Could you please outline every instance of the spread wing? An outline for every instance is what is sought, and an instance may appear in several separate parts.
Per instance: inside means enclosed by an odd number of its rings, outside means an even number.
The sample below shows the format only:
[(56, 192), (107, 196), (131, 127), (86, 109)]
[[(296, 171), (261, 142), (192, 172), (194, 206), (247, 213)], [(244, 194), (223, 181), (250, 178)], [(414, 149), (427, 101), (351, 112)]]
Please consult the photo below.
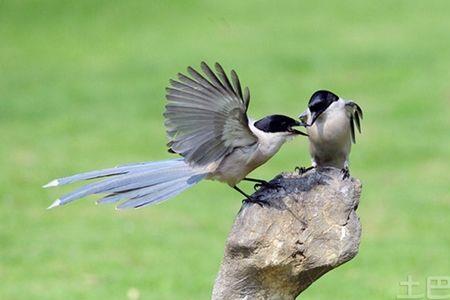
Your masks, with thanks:
[(352, 101), (346, 101), (345, 105), (347, 109), (350, 114), (350, 123), (351, 135), (353, 143), (355, 143), (356, 142), (355, 137), (355, 123), (359, 133), (361, 133), (360, 120), (361, 119), (362, 121), (363, 117), (363, 112), (359, 105), (356, 103)]
[(164, 115), (166, 119), (165, 124), (169, 140), (168, 145), (172, 151), (181, 155), (189, 162), (198, 165), (205, 165), (218, 160), (231, 152), (234, 148), (254, 144), (257, 140), (248, 126), (248, 118), (246, 113), (248, 108), (250, 97), (249, 89), (246, 87), (243, 92), (238, 76), (233, 69), (231, 73), (231, 82), (220, 64), (216, 63), (214, 73), (206, 63), (202, 62), (201, 66), (204, 76), (192, 68), (188, 67), (189, 77), (179, 73), (178, 80), (170, 80), (170, 86), (166, 90), (166, 97), (168, 101)]

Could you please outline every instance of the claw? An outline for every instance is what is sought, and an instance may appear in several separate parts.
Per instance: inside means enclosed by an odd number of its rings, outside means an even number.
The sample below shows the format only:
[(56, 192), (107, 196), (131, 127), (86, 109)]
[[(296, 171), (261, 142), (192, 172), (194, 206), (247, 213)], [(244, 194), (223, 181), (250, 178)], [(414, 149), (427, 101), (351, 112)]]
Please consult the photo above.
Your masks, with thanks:
[(313, 166), (309, 167), (305, 168), (307, 167), (297, 167), (299, 166), (295, 167), (294, 171), (298, 172), (299, 175), (302, 175), (311, 170), (314, 168)]
[(350, 168), (346, 167), (342, 169), (341, 168), (341, 173), (342, 171), (343, 175), (342, 179), (344, 180), (350, 177), (350, 174), (349, 169)]
[(279, 185), (281, 184), (269, 182), (265, 182), (263, 183), (257, 183), (254, 185), (254, 189), (255, 191), (258, 190), (263, 187), (271, 189), (276, 189), (282, 186)]
[(242, 202), (243, 204), (252, 203), (258, 204), (260, 207), (264, 207), (264, 204), (266, 204), (266, 202), (261, 200), (260, 201), (258, 197), (251, 196), (247, 198), (242, 200)]

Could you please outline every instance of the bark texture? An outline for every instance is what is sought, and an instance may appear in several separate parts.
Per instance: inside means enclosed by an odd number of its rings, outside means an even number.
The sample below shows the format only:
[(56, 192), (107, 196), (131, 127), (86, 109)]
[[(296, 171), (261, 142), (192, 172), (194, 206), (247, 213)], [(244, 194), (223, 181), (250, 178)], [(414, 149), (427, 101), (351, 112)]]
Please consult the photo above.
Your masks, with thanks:
[(358, 253), (361, 231), (359, 219), (356, 213), (361, 192), (361, 182), (353, 178), (344, 179), (340, 170), (332, 168), (318, 171), (313, 169), (302, 175), (295, 173), (283, 173), (272, 180), (278, 187), (262, 188), (254, 194), (266, 203), (262, 206), (252, 203), (244, 203), (237, 217), (227, 240), (224, 257), (213, 290), (212, 299), (294, 299), (304, 290), (322, 275), (353, 258)]

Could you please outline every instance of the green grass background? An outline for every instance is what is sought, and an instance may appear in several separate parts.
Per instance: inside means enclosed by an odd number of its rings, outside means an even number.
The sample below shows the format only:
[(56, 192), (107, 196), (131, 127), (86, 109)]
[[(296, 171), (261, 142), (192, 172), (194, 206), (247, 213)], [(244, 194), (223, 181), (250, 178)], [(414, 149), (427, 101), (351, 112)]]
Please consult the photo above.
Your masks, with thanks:
[[(449, 138), (450, 88), (450, 1), (363, 1), (351, 0), (329, 1), (2, 1), (0, 10), (0, 299), (128, 299), (131, 290), (139, 291), (140, 299), (208, 299), (222, 257), (225, 240), (242, 198), (227, 186), (214, 182), (205, 182), (164, 204), (144, 209), (118, 212), (111, 206), (95, 206), (90, 198), (52, 211), (44, 210), (57, 197), (71, 188), (44, 190), (41, 185), (56, 177), (128, 162), (167, 159), (163, 123), (164, 89), (169, 79), (188, 65), (198, 66), (200, 61), (221, 62), (227, 70), (234, 68), (253, 93), (249, 114), (256, 119), (272, 112), (294, 116), (303, 111), (312, 92), (323, 87), (356, 101), (364, 108), (363, 135), (358, 136), (351, 157), (351, 171), (364, 185), (359, 212), (363, 228), (360, 252), (354, 260), (322, 277), (303, 294), (303, 299), (395, 299), (397, 294), (404, 294), (398, 283), (410, 275), (421, 284), (414, 292), (424, 293), (426, 276), (450, 276), (450, 142)], [(309, 163), (306, 139), (299, 138), (284, 147), (276, 157), (251, 175), (268, 179), (284, 170)]]

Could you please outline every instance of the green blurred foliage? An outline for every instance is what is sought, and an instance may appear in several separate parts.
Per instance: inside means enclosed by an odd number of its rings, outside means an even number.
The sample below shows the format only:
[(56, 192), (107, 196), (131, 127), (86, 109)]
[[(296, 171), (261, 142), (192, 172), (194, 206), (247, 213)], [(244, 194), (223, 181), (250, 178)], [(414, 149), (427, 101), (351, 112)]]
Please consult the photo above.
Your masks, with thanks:
[[(417, 290), (424, 292), (426, 275), (450, 275), (450, 195), (450, 142), (449, 138), (450, 88), (450, 1), (363, 1), (351, 0), (329, 1), (12, 1), (1, 0), (0, 10), (0, 299), (125, 299), (138, 289), (141, 299), (208, 299), (220, 261), (227, 233), (240, 206), (240, 197), (227, 186), (207, 181), (163, 205), (118, 213), (111, 206), (99, 207), (85, 200), (51, 211), (44, 210), (52, 200), (71, 188), (44, 191), (40, 186), (52, 178), (82, 171), (112, 166), (124, 162), (156, 160), (168, 157), (163, 126), (164, 89), (169, 79), (188, 65), (198, 66), (200, 61), (221, 62), (227, 70), (234, 68), (253, 93), (249, 114), (256, 119), (272, 112), (295, 116), (305, 109), (309, 94), (323, 87), (356, 101), (364, 108), (363, 135), (358, 136), (351, 158), (351, 173), (362, 180), (364, 186), (359, 213), (364, 228), (360, 253), (353, 261), (326, 275), (304, 293), (304, 299), (392, 299), (403, 292), (397, 284), (411, 275), (423, 284)], [(299, 138), (284, 147), (276, 157), (251, 175), (269, 179), (281, 171), (309, 163), (306, 139)]]

